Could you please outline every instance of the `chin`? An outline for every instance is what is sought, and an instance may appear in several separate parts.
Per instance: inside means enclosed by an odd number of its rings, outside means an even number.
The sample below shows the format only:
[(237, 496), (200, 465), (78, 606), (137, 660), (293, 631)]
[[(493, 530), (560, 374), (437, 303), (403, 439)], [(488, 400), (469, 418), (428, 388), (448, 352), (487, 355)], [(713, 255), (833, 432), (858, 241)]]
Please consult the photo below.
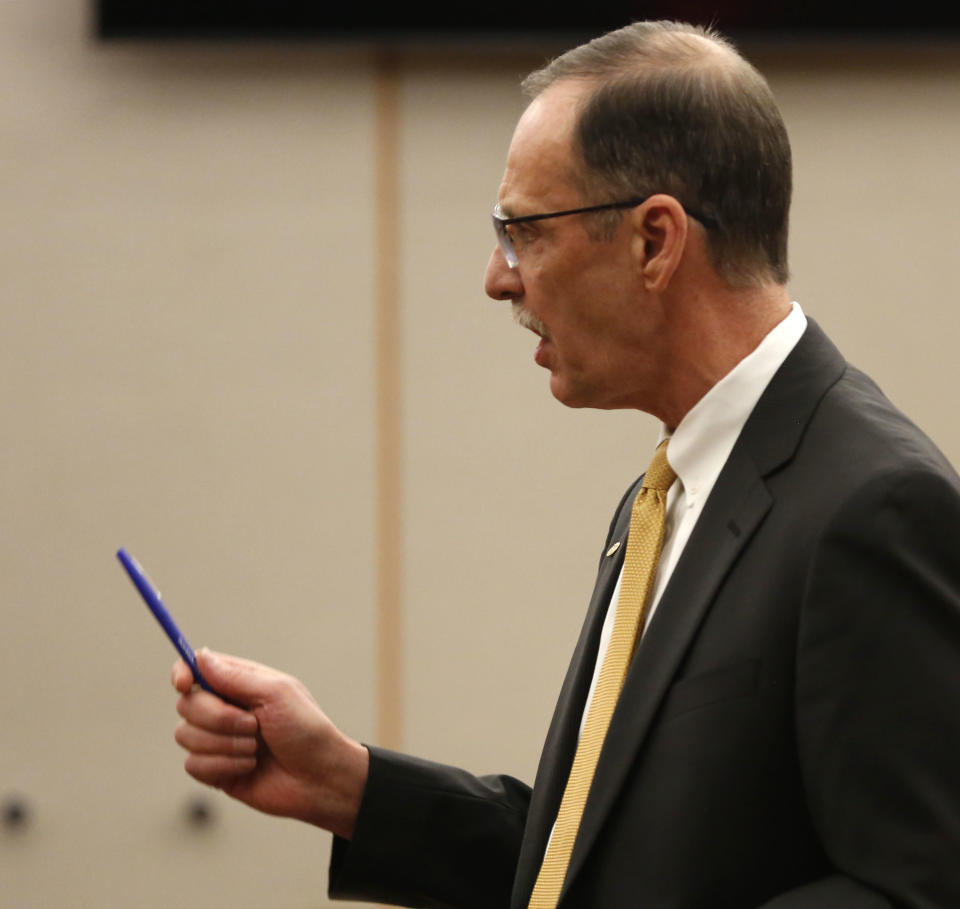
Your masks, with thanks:
[(566, 407), (577, 409), (583, 409), (587, 408), (604, 410), (633, 409), (645, 410), (645, 408), (639, 408), (631, 401), (621, 396), (606, 394), (594, 387), (576, 386), (562, 381), (553, 373), (550, 382), (550, 389), (553, 397)]
[(597, 406), (591, 402), (584, 389), (576, 389), (559, 379), (556, 374), (551, 374), (550, 389), (555, 399), (565, 406), (572, 408), (581, 408)]

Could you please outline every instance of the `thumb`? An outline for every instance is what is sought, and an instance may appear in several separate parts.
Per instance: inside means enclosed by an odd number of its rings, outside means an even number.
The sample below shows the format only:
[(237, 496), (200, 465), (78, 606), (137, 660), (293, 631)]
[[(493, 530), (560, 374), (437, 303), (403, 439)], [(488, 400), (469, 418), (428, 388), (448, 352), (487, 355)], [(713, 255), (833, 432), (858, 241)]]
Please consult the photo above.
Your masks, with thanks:
[(238, 706), (249, 707), (263, 701), (267, 690), (269, 670), (265, 666), (217, 652), (204, 647), (196, 652), (197, 665), (201, 673), (217, 695)]

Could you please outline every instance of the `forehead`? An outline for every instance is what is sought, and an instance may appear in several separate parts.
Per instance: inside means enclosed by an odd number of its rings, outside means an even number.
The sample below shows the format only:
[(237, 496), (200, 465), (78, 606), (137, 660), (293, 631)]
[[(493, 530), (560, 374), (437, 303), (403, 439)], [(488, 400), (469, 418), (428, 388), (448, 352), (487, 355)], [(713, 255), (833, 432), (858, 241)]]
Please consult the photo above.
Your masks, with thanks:
[(566, 80), (553, 84), (531, 102), (519, 120), (509, 148), (505, 173), (500, 189), (499, 200), (506, 215), (526, 214), (544, 210), (543, 205), (556, 208), (580, 200), (575, 183), (575, 169), (572, 147), (573, 128), (577, 106), (585, 87), (583, 83)]

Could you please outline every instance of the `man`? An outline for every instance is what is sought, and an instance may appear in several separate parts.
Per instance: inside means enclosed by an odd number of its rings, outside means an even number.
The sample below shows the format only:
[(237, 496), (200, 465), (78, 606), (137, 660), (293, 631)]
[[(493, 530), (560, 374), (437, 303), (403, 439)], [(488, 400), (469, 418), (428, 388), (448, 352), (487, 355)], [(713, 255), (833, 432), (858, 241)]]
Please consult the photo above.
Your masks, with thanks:
[(199, 666), (214, 687), (246, 711), (194, 689), (184, 663), (173, 670), (189, 773), (264, 811), (300, 818), (337, 833), (329, 885), (333, 895), (419, 906), (695, 909), (944, 909), (960, 905), (960, 655), (960, 480), (938, 452), (790, 301), (785, 286), (791, 160), (785, 130), (766, 83), (726, 42), (710, 32), (671, 23), (638, 23), (570, 52), (527, 80), (533, 99), (516, 128), (494, 217), (499, 241), (487, 268), (486, 292), (512, 304), (520, 322), (541, 336), (535, 361), (550, 371), (551, 393), (568, 406), (640, 409), (661, 419), (665, 444), (615, 512), (587, 618), (564, 683), (533, 789), (507, 777), (476, 778), (462, 771), (362, 746), (337, 731), (298, 681), (257, 664), (202, 652)]

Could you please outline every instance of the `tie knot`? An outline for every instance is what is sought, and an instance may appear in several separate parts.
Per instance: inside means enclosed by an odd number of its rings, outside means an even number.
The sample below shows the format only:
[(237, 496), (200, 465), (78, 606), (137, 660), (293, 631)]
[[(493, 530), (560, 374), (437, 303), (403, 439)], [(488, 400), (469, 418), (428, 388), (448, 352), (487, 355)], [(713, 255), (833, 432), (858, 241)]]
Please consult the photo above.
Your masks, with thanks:
[(663, 442), (657, 448), (643, 479), (642, 488), (647, 489), (654, 489), (665, 493), (676, 479), (676, 474), (667, 460), (667, 443)]

